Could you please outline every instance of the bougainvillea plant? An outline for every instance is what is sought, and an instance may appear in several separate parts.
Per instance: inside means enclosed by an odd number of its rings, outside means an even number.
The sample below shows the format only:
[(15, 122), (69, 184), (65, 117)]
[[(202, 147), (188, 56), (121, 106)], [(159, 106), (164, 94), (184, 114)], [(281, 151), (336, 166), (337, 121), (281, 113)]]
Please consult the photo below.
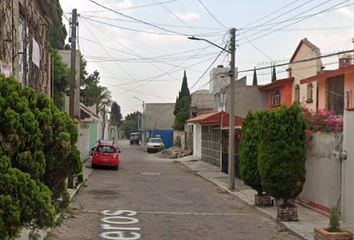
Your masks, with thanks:
[(307, 147), (309, 147), (309, 141), (312, 139), (313, 133), (317, 132), (332, 133), (339, 133), (343, 131), (343, 118), (335, 115), (330, 112), (330, 111), (323, 109), (319, 108), (315, 111), (305, 106), (301, 106), (303, 115), (307, 124), (307, 128), (306, 132), (307, 136)]

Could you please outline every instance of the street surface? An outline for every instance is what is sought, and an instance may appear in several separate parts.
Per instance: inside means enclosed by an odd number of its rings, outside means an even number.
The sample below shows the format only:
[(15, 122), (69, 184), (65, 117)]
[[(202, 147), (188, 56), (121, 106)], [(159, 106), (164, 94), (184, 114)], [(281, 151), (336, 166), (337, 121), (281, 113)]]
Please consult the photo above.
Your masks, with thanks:
[(162, 159), (146, 152), (139, 146), (135, 145), (130, 146), (128, 141), (120, 141), (119, 146), (121, 150), (119, 170), (105, 169), (95, 169), (71, 204), (63, 224), (53, 229), (47, 236), (47, 240), (92, 240), (113, 239), (117, 240), (130, 239), (159, 240), (246, 240), (281, 240), (285, 239), (294, 240), (299, 239), (283, 231), (270, 219), (260, 214), (249, 205), (235, 197), (226, 193), (215, 185), (200, 177), (188, 168), (174, 160)]

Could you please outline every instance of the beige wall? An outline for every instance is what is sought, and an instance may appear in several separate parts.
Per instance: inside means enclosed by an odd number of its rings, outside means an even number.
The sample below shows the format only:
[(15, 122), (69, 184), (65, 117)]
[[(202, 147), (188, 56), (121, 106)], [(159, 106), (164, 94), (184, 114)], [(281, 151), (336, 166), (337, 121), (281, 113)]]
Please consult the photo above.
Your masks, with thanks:
[(145, 107), (143, 115), (144, 129), (147, 130), (172, 130), (173, 122), (174, 124), (174, 119), (175, 117), (173, 113), (175, 104), (173, 103), (145, 103)]
[[(260, 91), (257, 86), (247, 86), (246, 81), (246, 76), (241, 79), (235, 81), (235, 114), (241, 117), (245, 117), (249, 110), (254, 111), (258, 111), (263, 110), (268, 108), (268, 91)], [(230, 108), (230, 90), (229, 85), (226, 90), (226, 111), (228, 112)], [(219, 94), (216, 94), (215, 97), (217, 99), (219, 98)], [(215, 100), (216, 104), (218, 104), (218, 100)]]
[(341, 138), (342, 137), (324, 133), (315, 133), (311, 142), (311, 150), (308, 152), (306, 162), (306, 181), (302, 192), (299, 197), (306, 203), (312, 204), (314, 203), (329, 208), (340, 200), (341, 190), (341, 164), (340, 160), (335, 158), (333, 153), (336, 147), (340, 142)]
[[(313, 76), (317, 75), (317, 73), (321, 70), (321, 66), (322, 66), (321, 62), (318, 58), (317, 60), (313, 60), (305, 62), (295, 63), (290, 63), (288, 68), (291, 68), (291, 76), (294, 77), (294, 80), (292, 88), (293, 90), (292, 97), (292, 101), (296, 100), (295, 99), (295, 86), (299, 83), (300, 89), (300, 102), (304, 103), (307, 99), (307, 84), (300, 85), (300, 80)], [(320, 52), (310, 48), (306, 43), (302, 44), (302, 45), (293, 61), (294, 62), (302, 60), (307, 59), (315, 58), (320, 56)], [(316, 84), (314, 81), (313, 86), (313, 103), (307, 103), (307, 106), (312, 109), (316, 109)]]
[(201, 147), (202, 139), (202, 128), (200, 124), (197, 123), (193, 125), (193, 155), (198, 157), (201, 158), (202, 156), (201, 152), (202, 146)]
[(347, 151), (348, 158), (342, 162), (343, 179), (343, 183), (342, 187), (343, 191), (342, 200), (342, 218), (344, 222), (353, 226), (354, 226), (354, 204), (353, 206), (354, 198), (354, 149), (353, 145), (354, 141), (354, 111), (344, 111), (344, 130), (343, 149)]

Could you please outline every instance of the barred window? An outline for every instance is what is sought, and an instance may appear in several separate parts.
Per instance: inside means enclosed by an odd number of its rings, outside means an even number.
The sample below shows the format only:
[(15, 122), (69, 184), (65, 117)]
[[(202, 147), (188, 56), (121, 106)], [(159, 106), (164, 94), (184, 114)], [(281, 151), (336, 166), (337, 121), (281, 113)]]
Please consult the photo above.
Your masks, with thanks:
[(281, 95), (279, 90), (275, 90), (272, 95), (272, 105), (279, 105), (280, 103), (280, 99)]

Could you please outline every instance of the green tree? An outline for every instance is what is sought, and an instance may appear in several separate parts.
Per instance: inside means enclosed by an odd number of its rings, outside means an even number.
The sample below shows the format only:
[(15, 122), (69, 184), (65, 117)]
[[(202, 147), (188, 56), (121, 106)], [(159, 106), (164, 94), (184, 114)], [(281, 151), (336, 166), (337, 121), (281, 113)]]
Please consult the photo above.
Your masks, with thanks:
[(129, 137), (132, 132), (137, 132), (138, 130), (138, 126), (137, 121), (128, 120), (124, 120), (126, 121), (123, 121), (121, 128), (121, 130), (124, 134), (126, 138), (130, 138)]
[(258, 84), (258, 80), (257, 77), (256, 68), (254, 68), (253, 79), (252, 85), (255, 86), (259, 85)]
[(131, 121), (138, 122), (139, 116), (141, 116), (141, 113), (138, 111), (131, 113), (127, 115), (126, 114), (125, 121)]
[(101, 86), (99, 86), (99, 82), (100, 78), (99, 73), (98, 71), (94, 71), (94, 73), (90, 74), (85, 78), (81, 80), (82, 84), (80, 90), (80, 100), (84, 105), (89, 106), (93, 106), (97, 101), (100, 96), (105, 89)]
[(57, 50), (50, 47), (51, 54), (52, 56), (52, 60), (54, 63), (54, 94), (53, 99), (55, 104), (60, 110), (64, 110), (64, 96), (69, 93), (68, 92), (70, 81), (70, 70), (67, 65), (67, 64), (63, 62), (62, 57), (58, 52)]
[(306, 142), (306, 124), (299, 104), (293, 104), (287, 110), (284, 104), (281, 108), (267, 111), (263, 115), (259, 126), (260, 132), (258, 154), (258, 167), (260, 174), (263, 188), (268, 194), (277, 199), (283, 199), (284, 203), (282, 207), (291, 205), (288, 200), (295, 197), (301, 193), (305, 178), (306, 171), (305, 167), (306, 155), (306, 150), (305, 146)]
[(115, 125), (121, 126), (122, 122), (122, 118), (121, 109), (120, 105), (116, 104), (118, 103), (114, 101), (113, 102), (111, 106), (111, 123)]
[(190, 117), (190, 98), (187, 96), (183, 98), (183, 100), (182, 107), (175, 117), (174, 122), (173, 128), (176, 130), (184, 130), (184, 125), (186, 122)]
[(240, 156), (240, 163), (239, 167), (242, 181), (247, 185), (257, 191), (258, 195), (260, 195), (263, 193), (263, 189), (257, 163), (258, 157), (258, 141), (259, 141), (257, 120), (260, 119), (262, 113), (258, 113), (254, 114), (250, 110), (247, 115), (244, 119), (242, 123), (242, 136), (240, 140), (239, 152)]
[[(59, 110), (48, 96), (44, 94), (37, 95), (34, 89), (25, 87), (13, 78), (6, 79), (0, 76), (0, 124), (3, 128), (0, 128), (0, 206), (6, 205), (10, 206), (4, 213), (4, 208), (0, 207), (0, 235), (12, 237), (7, 233), (15, 233), (19, 231), (22, 226), (30, 226), (32, 229), (50, 227), (54, 221), (55, 209), (59, 211), (68, 204), (69, 199), (66, 187), (65, 180), (82, 172), (82, 164), (79, 151), (76, 146), (78, 135), (77, 127), (69, 117), (67, 113)], [(16, 203), (21, 205), (16, 207)]]
[(174, 115), (176, 116), (184, 106), (185, 101), (184, 100), (185, 96), (186, 97), (190, 100), (188, 101), (191, 102), (191, 97), (190, 92), (188, 86), (187, 80), (186, 71), (184, 71), (184, 74), (182, 82), (181, 89), (179, 92), (178, 96), (176, 99), (175, 107), (174, 111)]
[(49, 26), (49, 41), (51, 45), (54, 49), (64, 49), (65, 41), (67, 34), (67, 32), (65, 26), (62, 21), (63, 11), (61, 7), (60, 2), (59, 0), (53, 0), (50, 5), (51, 7), (51, 11), (53, 16), (54, 22), (54, 26), (50, 25)]

